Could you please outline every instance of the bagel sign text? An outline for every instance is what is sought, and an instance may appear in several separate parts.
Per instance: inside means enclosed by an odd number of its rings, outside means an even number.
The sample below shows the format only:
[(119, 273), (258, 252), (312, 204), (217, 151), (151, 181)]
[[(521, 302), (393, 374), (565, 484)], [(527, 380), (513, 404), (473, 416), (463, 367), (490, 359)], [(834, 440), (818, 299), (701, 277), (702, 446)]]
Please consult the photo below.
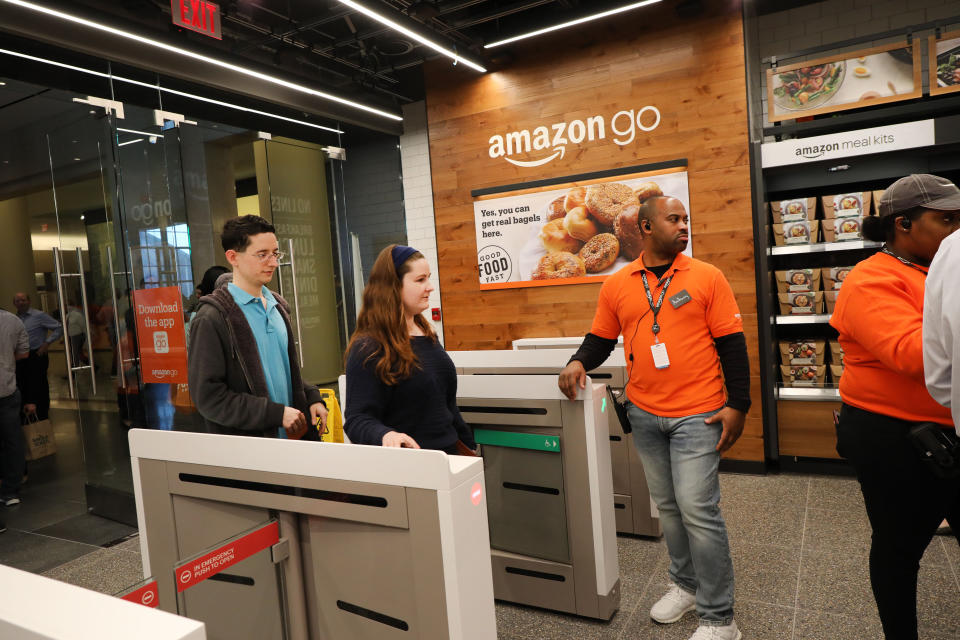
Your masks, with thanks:
[[(620, 110), (609, 121), (602, 115), (591, 116), (585, 120), (575, 120), (538, 126), (531, 130), (527, 129), (492, 136), (489, 140), (489, 156), (493, 159), (502, 158), (515, 166), (526, 167), (542, 166), (557, 158), (563, 158), (568, 144), (579, 145), (585, 142), (606, 140), (609, 133), (613, 142), (619, 146), (629, 145), (635, 140), (638, 132), (650, 132), (656, 129), (661, 121), (661, 113), (655, 106), (645, 106), (638, 110)], [(521, 156), (528, 159), (519, 159), (512, 156)]]
[(481, 290), (580, 283), (601, 281), (638, 257), (641, 244), (638, 216), (641, 204), (650, 197), (663, 195), (679, 199), (689, 213), (688, 179), (684, 161), (674, 161), (666, 168), (644, 171), (645, 167), (636, 167), (611, 174), (606, 171), (604, 177), (577, 180), (572, 177), (552, 180), (549, 186), (515, 189), (505, 192), (478, 192), (474, 201), (475, 226), (478, 254), (479, 283)]

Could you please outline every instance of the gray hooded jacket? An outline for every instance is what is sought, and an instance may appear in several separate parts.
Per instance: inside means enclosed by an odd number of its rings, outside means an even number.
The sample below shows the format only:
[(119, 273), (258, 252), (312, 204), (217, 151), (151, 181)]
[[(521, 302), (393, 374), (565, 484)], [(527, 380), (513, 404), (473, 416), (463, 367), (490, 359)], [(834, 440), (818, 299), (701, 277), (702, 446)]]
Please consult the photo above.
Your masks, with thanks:
[[(269, 437), (277, 437), (278, 429), (282, 427), (284, 404), (271, 402), (254, 335), (243, 313), (225, 286), (200, 299), (195, 316), (190, 324), (190, 344), (188, 361), (189, 387), (191, 397), (211, 433)], [(309, 406), (323, 400), (315, 385), (305, 384), (302, 379), (291, 327), (288, 303), (277, 294), (273, 293), (287, 329), (292, 392), (294, 408), (303, 412), (309, 420)], [(318, 440), (316, 429), (309, 427), (303, 439)]]

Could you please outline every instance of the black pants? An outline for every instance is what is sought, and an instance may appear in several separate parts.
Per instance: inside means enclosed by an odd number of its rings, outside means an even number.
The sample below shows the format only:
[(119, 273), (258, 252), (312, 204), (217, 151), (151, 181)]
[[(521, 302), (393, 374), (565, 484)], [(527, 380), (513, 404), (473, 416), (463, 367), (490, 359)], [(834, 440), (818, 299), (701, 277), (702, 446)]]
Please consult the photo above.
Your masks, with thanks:
[(860, 483), (872, 531), (870, 558), (871, 584), (887, 640), (917, 640), (917, 578), (920, 560), (942, 520), (946, 517), (960, 542), (960, 480), (943, 480), (936, 477), (926, 468), (907, 436), (912, 423), (865, 411), (843, 404), (837, 429), (838, 437), (837, 451), (853, 465)]
[(48, 378), (49, 358), (47, 354), (40, 355), (36, 350), (31, 350), (27, 358), (17, 361), (16, 368), (17, 386), (21, 391), (23, 404), (35, 404), (37, 408), (37, 416), (40, 421), (49, 418), (50, 395)]

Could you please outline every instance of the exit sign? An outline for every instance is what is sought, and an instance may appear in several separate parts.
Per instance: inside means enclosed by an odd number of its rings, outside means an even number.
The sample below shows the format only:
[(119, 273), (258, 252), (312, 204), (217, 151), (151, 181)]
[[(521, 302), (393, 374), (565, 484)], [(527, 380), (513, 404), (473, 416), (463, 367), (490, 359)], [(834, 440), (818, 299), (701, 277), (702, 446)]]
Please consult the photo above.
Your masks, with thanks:
[(177, 25), (217, 39), (222, 39), (221, 24), (221, 10), (218, 4), (204, 0), (171, 0), (171, 14), (173, 23)]

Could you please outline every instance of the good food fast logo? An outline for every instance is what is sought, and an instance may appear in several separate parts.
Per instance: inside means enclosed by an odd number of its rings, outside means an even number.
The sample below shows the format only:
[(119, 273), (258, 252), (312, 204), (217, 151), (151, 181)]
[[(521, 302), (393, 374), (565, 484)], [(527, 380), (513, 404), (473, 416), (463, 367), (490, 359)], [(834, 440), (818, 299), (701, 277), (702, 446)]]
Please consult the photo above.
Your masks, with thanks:
[[(558, 158), (563, 158), (568, 144), (579, 144), (607, 139), (608, 122), (602, 114), (585, 119), (539, 126), (531, 130), (527, 129), (492, 136), (489, 140), (489, 156), (493, 159), (502, 158), (513, 165), (521, 167), (535, 167), (544, 165)], [(625, 146), (634, 142), (638, 131), (650, 132), (656, 129), (661, 121), (661, 113), (655, 106), (646, 106), (638, 110), (620, 110), (609, 120), (609, 129), (616, 137), (611, 140), (619, 146)], [(527, 156), (546, 152), (544, 157), (531, 160), (519, 160), (510, 156)]]

